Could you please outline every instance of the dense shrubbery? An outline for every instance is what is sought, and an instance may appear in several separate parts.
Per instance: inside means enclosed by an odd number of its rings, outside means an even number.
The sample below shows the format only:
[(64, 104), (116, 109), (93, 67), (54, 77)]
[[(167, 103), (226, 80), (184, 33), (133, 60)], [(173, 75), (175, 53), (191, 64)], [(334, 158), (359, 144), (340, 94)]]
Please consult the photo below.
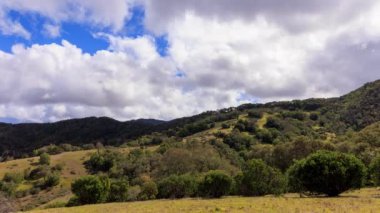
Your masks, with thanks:
[(228, 145), (233, 149), (240, 151), (248, 149), (255, 143), (255, 141), (253, 137), (249, 135), (241, 133), (238, 131), (233, 131), (232, 133), (224, 138), (223, 142)]
[(158, 183), (158, 188), (159, 192), (158, 197), (161, 198), (176, 198), (191, 197), (196, 195), (198, 191), (198, 183), (197, 179), (193, 176), (189, 175), (173, 175), (166, 178), (165, 178)]
[(141, 191), (139, 195), (139, 199), (144, 200), (148, 200), (155, 199), (158, 193), (158, 189), (156, 183), (152, 181), (148, 181), (144, 183), (143, 184), (141, 187)]
[(81, 204), (92, 204), (101, 203), (107, 201), (108, 196), (110, 189), (110, 182), (108, 178), (107, 177), (89, 176), (85, 176), (73, 182), (71, 187), (72, 191), (76, 196), (76, 200)]
[(178, 133), (178, 136), (183, 137), (184, 137), (200, 132), (208, 129), (213, 127), (214, 123), (210, 123), (207, 121), (203, 121), (201, 122), (194, 123), (192, 124), (188, 124), (183, 127)]
[(370, 179), (375, 186), (380, 186), (380, 156), (378, 156), (374, 158), (369, 166), (369, 169)]
[(111, 181), (109, 196), (107, 200), (110, 202), (124, 202), (128, 200), (128, 193), (129, 185), (128, 181), (124, 180), (120, 180), (116, 181)]
[(286, 183), (287, 185), (286, 179), (282, 173), (277, 169), (271, 167), (267, 165), (264, 161), (260, 160), (250, 160), (247, 164), (243, 170), (242, 175), (236, 180), (239, 193), (248, 196), (259, 196), (269, 194), (274, 194), (278, 195), (284, 193), (286, 190)]
[(94, 174), (98, 173), (99, 172), (115, 172), (110, 170), (118, 164), (116, 163), (122, 160), (123, 156), (120, 152), (107, 150), (104, 151), (99, 151), (91, 155), (90, 159), (86, 161), (85, 162), (85, 166), (88, 171)]
[(199, 186), (199, 191), (201, 195), (201, 196), (206, 197), (218, 198), (229, 194), (232, 188), (233, 179), (227, 174), (225, 172), (221, 171), (211, 171), (206, 174), (205, 175)]
[(293, 190), (305, 191), (320, 194), (325, 194), (329, 196), (336, 196), (343, 192), (353, 188), (358, 188), (362, 187), (365, 181), (366, 173), (366, 169), (363, 163), (358, 159), (352, 155), (350, 155), (334, 152), (320, 151), (309, 156), (305, 159), (299, 161), (289, 169), (288, 173), (290, 185)]

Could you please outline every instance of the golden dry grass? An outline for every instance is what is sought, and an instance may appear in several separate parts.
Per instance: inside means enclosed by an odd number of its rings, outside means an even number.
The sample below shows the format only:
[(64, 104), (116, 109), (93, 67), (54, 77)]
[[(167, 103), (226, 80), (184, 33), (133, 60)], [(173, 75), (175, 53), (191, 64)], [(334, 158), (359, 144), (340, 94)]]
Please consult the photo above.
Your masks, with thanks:
[(89, 212), (93, 213), (110, 212), (114, 213), (123, 212), (131, 212), (135, 213), (142, 212), (149, 212), (153, 213), (160, 212), (174, 213), (181, 212), (263, 212), (278, 213), (309, 212), (311, 213), (326, 212), (352, 213), (365, 212), (371, 213), (380, 212), (380, 201), (377, 189), (372, 188), (370, 189), (364, 189), (348, 193), (336, 198), (301, 198), (295, 195), (287, 195), (283, 197), (228, 197), (220, 199), (193, 199), (171, 200), (159, 200), (140, 202), (103, 204), (99, 205), (91, 205), (69, 208), (50, 209), (38, 211), (33, 211), (33, 213), (85, 213)]
[(263, 118), (260, 118), (257, 122), (258, 127), (261, 129), (263, 129), (265, 124), (266, 124), (267, 120), (269, 116), (269, 115), (268, 113), (264, 113), (262, 117)]

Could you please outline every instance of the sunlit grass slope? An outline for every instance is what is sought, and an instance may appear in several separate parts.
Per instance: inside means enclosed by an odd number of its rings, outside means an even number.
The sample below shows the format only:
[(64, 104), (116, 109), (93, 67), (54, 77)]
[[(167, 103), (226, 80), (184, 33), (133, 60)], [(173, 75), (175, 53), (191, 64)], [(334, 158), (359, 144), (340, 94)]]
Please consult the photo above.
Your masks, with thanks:
[(93, 213), (110, 212), (114, 213), (121, 212), (131, 212), (135, 213), (140, 212), (166, 212), (170, 213), (185, 212), (271, 212), (275, 213), (300, 212), (311, 212), (315, 213), (320, 212), (350, 212), (354, 213), (361, 212), (367, 212), (371, 213), (380, 212), (380, 207), (379, 190), (373, 189), (364, 189), (344, 194), (340, 197), (334, 198), (300, 198), (298, 195), (290, 194), (283, 197), (228, 197), (220, 199), (193, 199), (171, 200), (159, 200), (140, 202), (103, 204), (99, 205), (90, 205), (78, 207), (66, 208), (50, 209), (32, 212), (34, 213), (76, 213), (85, 213), (89, 212)]

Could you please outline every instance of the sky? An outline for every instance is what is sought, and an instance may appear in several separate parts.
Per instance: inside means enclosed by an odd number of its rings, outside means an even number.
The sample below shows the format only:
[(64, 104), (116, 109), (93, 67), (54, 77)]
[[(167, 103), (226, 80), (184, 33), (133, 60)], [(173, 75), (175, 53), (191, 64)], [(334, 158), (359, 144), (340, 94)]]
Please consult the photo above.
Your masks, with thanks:
[(380, 78), (380, 2), (375, 0), (251, 0), (106, 0), (0, 0), (0, 122), (52, 122), (66, 119), (93, 116), (108, 116), (122, 121), (140, 118), (171, 119), (242, 104), (319, 97), (336, 97), (355, 89), (366, 83)]

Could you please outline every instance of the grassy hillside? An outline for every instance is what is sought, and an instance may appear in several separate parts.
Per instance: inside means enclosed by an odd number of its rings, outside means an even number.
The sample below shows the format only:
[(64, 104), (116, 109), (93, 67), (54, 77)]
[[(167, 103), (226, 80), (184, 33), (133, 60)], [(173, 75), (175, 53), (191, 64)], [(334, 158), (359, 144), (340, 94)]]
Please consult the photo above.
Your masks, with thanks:
[(289, 194), (283, 197), (257, 197), (253, 198), (245, 197), (228, 197), (220, 199), (193, 199), (171, 200), (160, 200), (139, 202), (123, 203), (115, 203), (95, 205), (91, 205), (69, 208), (61, 208), (36, 211), (32, 211), (32, 213), (82, 213), (93, 212), (91, 213), (111, 212), (115, 213), (122, 212), (165, 212), (169, 213), (184, 212), (269, 212), (273, 213), (302, 212), (344, 212), (348, 213), (365, 212), (380, 212), (380, 207), (379, 192), (375, 189), (361, 189), (363, 190), (347, 193), (338, 198), (301, 198), (297, 195), (293, 194)]
[[(73, 180), (89, 174), (84, 167), (84, 161), (88, 160), (91, 154), (97, 152), (97, 150), (83, 150), (85, 151), (66, 152), (51, 156), (51, 166), (53, 167), (60, 164), (63, 165), (63, 169), (61, 173), (61, 180), (59, 185), (49, 190), (42, 190), (36, 194), (15, 199), (19, 209), (32, 209), (38, 207), (42, 208), (50, 203), (54, 203), (58, 201), (62, 201), (67, 202), (72, 195), (70, 187)], [(0, 179), (2, 179), (6, 173), (18, 172), (22, 172), (28, 169), (32, 170), (38, 167), (38, 157), (19, 159), (0, 163)], [(33, 181), (23, 181), (17, 188), (18, 191), (29, 189), (33, 187)], [(123, 153), (128, 153), (132, 148), (117, 148), (117, 151)], [(149, 149), (153, 150), (157, 147), (149, 147)]]

